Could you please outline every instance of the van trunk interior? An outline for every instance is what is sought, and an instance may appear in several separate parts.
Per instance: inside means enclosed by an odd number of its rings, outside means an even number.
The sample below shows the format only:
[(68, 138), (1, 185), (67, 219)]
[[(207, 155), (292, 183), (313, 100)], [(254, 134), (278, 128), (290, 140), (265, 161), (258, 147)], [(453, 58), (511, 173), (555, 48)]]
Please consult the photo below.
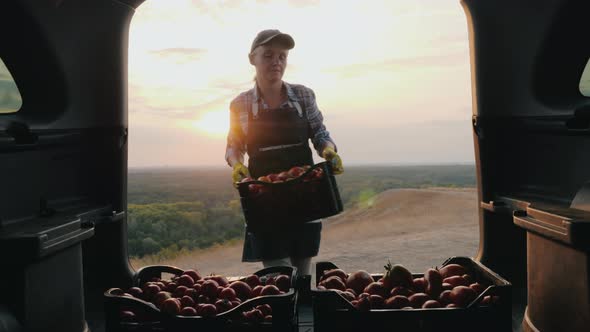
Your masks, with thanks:
[[(0, 114), (0, 158), (2, 166), (3, 198), (0, 202), (0, 294), (0, 325), (8, 331), (100, 331), (104, 329), (103, 292), (114, 285), (130, 287), (135, 272), (128, 260), (126, 229), (127, 191), (127, 51), (129, 26), (135, 10), (144, 0), (90, 0), (82, 2), (54, 0), (23, 0), (0, 2), (0, 30), (5, 32), (0, 47), (0, 57), (12, 74), (24, 99), (21, 109), (16, 113)], [(480, 245), (476, 259), (513, 283), (512, 316), (513, 331), (582, 331), (590, 322), (590, 184), (590, 108), (590, 100), (579, 92), (580, 77), (590, 57), (590, 44), (581, 39), (590, 11), (589, 1), (559, 0), (490, 1), (462, 0), (470, 41), (473, 106), (472, 119), (479, 203)], [(300, 322), (312, 324), (309, 303), (302, 302)]]

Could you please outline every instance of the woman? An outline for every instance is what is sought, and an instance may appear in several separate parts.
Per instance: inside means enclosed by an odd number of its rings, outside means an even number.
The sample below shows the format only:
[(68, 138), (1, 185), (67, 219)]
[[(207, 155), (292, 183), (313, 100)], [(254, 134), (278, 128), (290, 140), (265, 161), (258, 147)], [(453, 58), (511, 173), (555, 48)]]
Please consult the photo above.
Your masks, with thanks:
[[(289, 50), (294, 47), (294, 41), (292, 37), (277, 30), (263, 30), (254, 38), (249, 55), (250, 64), (254, 66), (256, 71), (255, 84), (253, 88), (240, 94), (230, 104), (230, 125), (226, 150), (226, 160), (233, 169), (232, 180), (237, 183), (244, 177), (249, 176), (256, 177), (289, 169), (293, 166), (313, 165), (312, 153), (308, 143), (310, 138), (319, 155), (332, 162), (335, 174), (343, 172), (342, 164), (335, 145), (323, 123), (323, 117), (316, 104), (314, 92), (305, 86), (285, 83), (282, 79), (287, 63)], [(247, 229), (242, 261), (262, 261), (264, 267), (279, 265), (294, 265), (300, 274), (310, 274), (312, 257), (316, 256), (319, 250), (322, 223), (319, 219), (288, 230), (278, 229), (266, 233), (258, 232), (254, 233)], [(243, 165), (245, 152), (248, 154), (248, 167)]]

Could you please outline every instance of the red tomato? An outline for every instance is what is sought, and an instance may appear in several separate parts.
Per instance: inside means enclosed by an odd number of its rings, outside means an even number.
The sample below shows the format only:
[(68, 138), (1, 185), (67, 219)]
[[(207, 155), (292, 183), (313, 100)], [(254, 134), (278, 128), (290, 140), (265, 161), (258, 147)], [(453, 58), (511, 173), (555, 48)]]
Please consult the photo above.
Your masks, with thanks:
[(195, 283), (195, 281), (190, 275), (184, 274), (179, 277), (176, 282), (179, 285), (190, 287)]
[[(260, 285), (256, 286), (252, 289), (252, 297), (255, 297), (260, 296), (260, 293), (264, 286)], [(324, 289), (326, 288), (322, 286)], [(319, 290), (319, 285), (318, 288)]]
[(185, 316), (196, 316), (197, 314), (196, 308), (187, 306), (188, 307), (183, 307), (181, 311), (180, 310), (180, 315)]
[(275, 278), (275, 283), (278, 288), (282, 291), (288, 292), (291, 286), (291, 278), (287, 275), (280, 275)]
[(149, 284), (144, 285), (143, 290), (142, 288), (144, 295), (144, 299), (148, 300), (148, 301), (152, 299), (157, 293), (161, 291), (161, 289), (156, 285), (151, 283), (147, 283)]
[(387, 290), (381, 283), (377, 282), (372, 282), (364, 288), (363, 292), (368, 293), (372, 295), (378, 295), (382, 297), (388, 296), (387, 295), (388, 291)]
[(337, 276), (333, 276), (329, 277), (320, 283), (328, 289), (335, 289), (343, 291), (346, 289), (346, 286), (342, 280)]
[(192, 297), (184, 295), (180, 300), (181, 302), (181, 307), (194, 307), (195, 303), (195, 302)]
[(141, 288), (137, 287), (132, 287), (126, 292), (132, 295), (134, 297), (138, 298), (142, 298), (143, 296), (143, 291)]
[(451, 294), (451, 290), (444, 290), (440, 295), (438, 299), (438, 300), (442, 305), (446, 305), (453, 302), (452, 301), (450, 295)]
[(347, 280), (348, 276), (348, 274), (341, 269), (331, 269), (323, 272), (323, 277), (322, 275), (321, 280), (324, 280), (332, 276), (338, 276), (341, 280), (345, 282)]
[(406, 296), (400, 295), (395, 295), (385, 300), (385, 306), (386, 308), (395, 309), (400, 309), (404, 307), (410, 306), (410, 302), (409, 300)]
[(481, 284), (476, 282), (469, 285), (469, 287), (475, 291), (478, 295), (482, 293), (486, 288), (485, 286)]
[(422, 306), (422, 308), (440, 308), (443, 306), (438, 301), (434, 300), (427, 300)]
[(424, 303), (429, 300), (430, 300), (430, 297), (425, 293), (416, 293), (414, 294), (408, 298), (410, 302), (410, 305), (414, 308), (421, 308)]
[(486, 295), (488, 296), (484, 296), (480, 303), (480, 305), (490, 305), (491, 303), (491, 295)]
[(215, 280), (219, 286), (226, 287), (229, 283), (226, 277), (221, 275), (211, 275), (203, 277), (206, 280)]
[(348, 288), (344, 291), (349, 292), (355, 296), (355, 298), (357, 297), (357, 293), (352, 289), (350, 288)]
[(186, 292), (189, 288), (187, 286), (179, 285), (181, 286), (177, 286), (172, 294), (175, 297), (179, 298), (185, 295)]
[(469, 287), (465, 286), (458, 286), (453, 288), (450, 295), (451, 301), (455, 304), (460, 307), (466, 307), (470, 303), (477, 297), (477, 293)]
[(362, 270), (358, 270), (358, 271), (351, 273), (348, 277), (346, 281), (346, 287), (354, 290), (358, 294), (362, 293), (365, 288), (371, 283), (375, 281), (370, 274), (366, 271)]
[(164, 301), (163, 302), (161, 306), (161, 311), (172, 315), (178, 315), (180, 312), (181, 308), (180, 304), (178, 300), (174, 298), (169, 298)]
[(201, 288), (201, 293), (206, 296), (210, 298), (216, 298), (217, 296), (218, 289), (219, 285), (215, 280), (211, 279), (204, 281)]
[(260, 310), (263, 314), (263, 315), (267, 316), (268, 315), (272, 315), (272, 307), (268, 304), (264, 304), (256, 306), (256, 309)]
[(251, 288), (253, 288), (261, 284), (260, 279), (258, 276), (259, 275), (252, 274), (243, 279), (243, 281), (247, 283)]
[(261, 296), (274, 295), (279, 295), (280, 293), (280, 292), (279, 288), (275, 285), (267, 285), (263, 287), (260, 294)]
[(233, 288), (229, 287), (226, 287), (221, 290), (218, 296), (220, 300), (221, 299), (226, 299), (230, 301), (234, 300), (237, 297), (236, 292)]
[(205, 295), (201, 294), (202, 295), (199, 295), (196, 301), (197, 303), (202, 304), (206, 304), (211, 302), (210, 298)]
[(441, 275), (442, 275), (443, 279), (446, 278), (453, 276), (460, 276), (464, 275), (467, 271), (464, 267), (458, 264), (449, 264), (444, 266), (439, 270)]
[(367, 311), (371, 310), (371, 303), (368, 295), (365, 297), (359, 298), (358, 303), (357, 301), (356, 308), (360, 311)]
[(453, 287), (462, 286), (467, 286), (468, 284), (466, 280), (461, 276), (457, 276), (452, 276), (444, 279), (443, 282), (452, 285)]
[(424, 278), (426, 282), (426, 293), (433, 298), (437, 298), (440, 294), (442, 290), (442, 282), (443, 278), (438, 270), (431, 268), (429, 268), (424, 275)]
[(256, 180), (260, 181), (265, 182), (272, 182), (269, 178), (268, 176), (261, 176)]
[[(187, 296), (191, 297), (194, 301), (195, 300), (198, 298), (199, 294), (199, 292), (194, 288), (190, 288), (185, 291), (184, 295)], [(199, 284), (199, 288), (200, 290), (200, 286)]]
[(167, 285), (165, 290), (170, 292), (174, 292), (178, 285), (176, 282), (169, 282)]
[(233, 308), (233, 306), (232, 302), (226, 299), (220, 299), (215, 302), (215, 306), (217, 311), (217, 313), (222, 313), (229, 310)]
[(397, 286), (393, 288), (390, 293), (390, 296), (402, 295), (407, 297), (412, 295), (415, 293), (412, 290), (403, 286)]
[(352, 293), (348, 291), (343, 291), (339, 292), (340, 295), (350, 302), (356, 299), (356, 296)]
[(256, 323), (262, 322), (264, 320), (264, 316), (260, 310), (256, 309), (249, 310), (251, 311), (246, 312), (246, 318), (249, 322)]
[(196, 269), (190, 269), (186, 270), (182, 273), (191, 276), (195, 282), (203, 277), (201, 275)]
[(198, 313), (200, 316), (207, 317), (212, 317), (216, 315), (217, 313), (217, 309), (215, 305), (211, 304), (203, 304), (201, 307), (201, 308)]
[(425, 292), (426, 288), (426, 282), (424, 278), (422, 277), (418, 277), (420, 278), (414, 278), (413, 280), (413, 284), (412, 286), (414, 291), (418, 293)]
[(382, 296), (378, 295), (370, 295), (369, 298), (369, 300), (371, 304), (371, 308), (377, 309), (381, 309), (384, 308), (384, 299)]
[(467, 274), (463, 274), (462, 276), (465, 281), (466, 281), (468, 285), (469, 284), (473, 283), (473, 277), (471, 275)]
[(290, 179), (291, 178), (290, 174), (286, 171), (282, 171), (284, 172), (280, 172), (277, 177), (278, 180), (286, 181)]
[(253, 290), (252, 289), (246, 282), (240, 280), (231, 283), (228, 288), (233, 289), (236, 295), (236, 297), (243, 301), (252, 298), (253, 294)]
[(166, 300), (172, 298), (172, 294), (170, 292), (162, 291), (160, 292), (158, 292), (153, 298), (153, 302), (157, 307), (161, 307), (162, 303)]
[(291, 177), (298, 177), (306, 171), (301, 167), (297, 166), (293, 166), (288, 172)]

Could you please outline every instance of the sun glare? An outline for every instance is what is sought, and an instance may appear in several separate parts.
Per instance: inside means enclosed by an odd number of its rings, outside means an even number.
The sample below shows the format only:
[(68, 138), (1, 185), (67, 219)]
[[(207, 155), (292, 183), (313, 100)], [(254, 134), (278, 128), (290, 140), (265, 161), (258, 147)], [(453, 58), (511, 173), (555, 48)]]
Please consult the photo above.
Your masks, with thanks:
[(228, 133), (229, 125), (228, 111), (212, 111), (204, 114), (196, 121), (192, 122), (192, 126), (196, 129), (208, 135), (217, 137), (226, 135)]

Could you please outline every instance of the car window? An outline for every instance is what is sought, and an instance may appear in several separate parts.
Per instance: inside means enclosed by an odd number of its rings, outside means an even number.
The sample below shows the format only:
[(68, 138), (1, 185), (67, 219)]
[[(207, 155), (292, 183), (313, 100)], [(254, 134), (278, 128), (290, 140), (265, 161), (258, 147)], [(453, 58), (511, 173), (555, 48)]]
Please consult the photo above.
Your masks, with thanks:
[(579, 89), (582, 94), (587, 97), (590, 97), (590, 59), (589, 59), (582, 74), (579, 85)]
[(22, 101), (20, 93), (16, 84), (11, 74), (8, 69), (0, 58), (0, 114), (12, 113), (16, 112), (20, 109), (22, 105)]

